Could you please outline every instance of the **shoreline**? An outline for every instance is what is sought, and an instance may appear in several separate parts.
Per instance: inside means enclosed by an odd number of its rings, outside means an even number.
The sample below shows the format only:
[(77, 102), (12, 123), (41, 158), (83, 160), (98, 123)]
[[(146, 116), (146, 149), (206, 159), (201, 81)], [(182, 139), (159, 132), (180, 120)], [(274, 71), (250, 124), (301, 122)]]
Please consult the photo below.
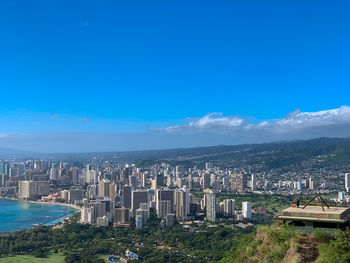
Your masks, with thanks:
[(73, 208), (74, 209), (80, 211), (78, 212), (82, 212), (82, 208), (74, 204), (64, 203), (49, 201), (51, 202), (45, 201), (37, 201), (25, 200), (17, 199), (13, 199), (11, 200), (24, 201), (31, 203), (40, 204), (47, 204), (56, 205), (60, 205)]
[[(15, 201), (23, 201), (28, 203), (37, 204), (57, 205), (59, 205), (72, 208), (74, 211), (56, 219), (52, 221), (48, 222), (42, 225), (45, 225), (53, 227), (57, 226), (60, 223), (64, 222), (64, 220), (68, 217), (72, 216), (75, 213), (79, 212), (81, 213), (82, 212), (82, 208), (74, 204), (64, 203), (55, 202), (49, 201), (51, 202), (45, 201), (37, 201), (25, 200), (14, 198), (12, 198), (0, 196), (0, 199), (5, 199)], [(17, 231), (22, 229), (17, 229), (19, 230), (14, 230), (12, 231)], [(51, 222), (54, 222), (52, 225)], [(28, 229), (32, 227), (27, 228)]]
[(60, 205), (70, 207), (76, 210), (79, 210), (80, 213), (82, 210), (82, 208), (74, 204), (64, 203), (49, 201), (51, 202), (45, 201), (38, 201), (26, 200), (14, 198), (12, 198), (0, 196), (0, 199), (4, 199), (16, 201), (22, 201), (37, 204), (45, 204), (56, 205)]

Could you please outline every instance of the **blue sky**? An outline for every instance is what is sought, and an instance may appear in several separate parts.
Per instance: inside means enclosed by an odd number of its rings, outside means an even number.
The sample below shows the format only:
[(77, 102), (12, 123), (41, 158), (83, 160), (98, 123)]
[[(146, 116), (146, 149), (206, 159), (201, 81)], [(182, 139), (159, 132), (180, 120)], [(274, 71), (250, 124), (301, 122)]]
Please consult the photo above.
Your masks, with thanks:
[[(106, 1), (2, 0), (0, 4), (0, 93), (0, 146), (42, 152), (65, 152), (146, 149), (257, 142), (323, 136), (350, 136), (342, 131), (348, 123), (348, 109), (339, 107), (350, 104), (349, 70), (350, 66), (350, 5), (349, 1), (156, 1)], [(260, 124), (267, 122), (274, 127), (283, 123), (285, 116), (298, 108), (301, 112), (293, 117), (300, 125), (300, 119), (307, 124), (293, 133), (278, 133), (270, 127), (263, 137), (257, 130)], [(197, 121), (209, 119), (210, 125), (196, 126)], [(313, 113), (332, 109), (340, 110), (325, 115)], [(311, 116), (328, 116), (326, 120), (316, 121)], [(248, 135), (246, 131), (252, 126), (255, 132)], [(237, 126), (231, 124), (236, 120), (241, 123)], [(223, 115), (207, 115), (216, 112)]]

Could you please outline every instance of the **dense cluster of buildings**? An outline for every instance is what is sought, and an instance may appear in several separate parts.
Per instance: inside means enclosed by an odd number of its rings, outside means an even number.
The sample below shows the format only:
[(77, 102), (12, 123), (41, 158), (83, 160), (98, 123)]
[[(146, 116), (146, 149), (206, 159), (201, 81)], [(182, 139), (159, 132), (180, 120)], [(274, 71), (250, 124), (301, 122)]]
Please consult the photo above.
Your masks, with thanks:
[[(305, 191), (312, 193), (318, 187), (312, 178), (295, 181), (286, 181), (271, 182), (267, 180), (263, 180), (256, 174), (234, 170), (221, 169), (208, 162), (203, 170), (193, 167), (186, 169), (181, 166), (174, 166), (164, 163), (143, 167), (127, 164), (112, 164), (107, 161), (93, 162), (86, 164), (75, 162), (29, 161), (10, 161), (0, 162), (0, 195), (25, 199), (35, 199), (43, 197), (43, 200), (52, 200), (74, 204), (78, 204), (82, 206), (81, 222), (86, 223), (100, 225), (114, 224), (116, 226), (126, 226), (133, 224), (137, 227), (142, 227), (149, 224), (153, 212), (161, 220), (161, 224), (165, 226), (171, 226), (175, 220), (183, 221), (194, 220), (201, 216), (211, 222), (216, 222), (218, 217), (226, 217), (240, 220), (252, 218), (252, 209), (250, 202), (242, 202), (242, 210), (235, 210), (236, 202), (232, 199), (226, 199), (219, 203), (216, 200), (216, 192), (270, 192), (285, 191), (285, 193), (299, 193)], [(345, 192), (350, 190), (350, 174), (345, 174), (345, 190), (339, 198), (346, 200)], [(203, 192), (203, 198), (199, 197), (193, 194)]]

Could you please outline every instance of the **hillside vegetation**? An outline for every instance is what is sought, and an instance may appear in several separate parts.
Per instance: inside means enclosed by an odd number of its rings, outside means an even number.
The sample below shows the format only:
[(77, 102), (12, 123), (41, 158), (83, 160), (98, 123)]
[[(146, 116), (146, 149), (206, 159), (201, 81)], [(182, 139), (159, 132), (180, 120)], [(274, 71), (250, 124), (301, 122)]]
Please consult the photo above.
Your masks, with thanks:
[(310, 235), (296, 232), (291, 226), (265, 226), (257, 229), (256, 233), (244, 236), (219, 263), (266, 263), (270, 262), (293, 263), (315, 262), (316, 263), (350, 263), (350, 230), (344, 231), (339, 231), (332, 235), (317, 231)]
[(311, 140), (258, 144), (253, 144), (229, 146), (222, 146), (204, 147), (185, 149), (179, 149), (156, 151), (150, 151), (126, 153), (119, 154), (117, 160), (121, 161), (124, 160), (134, 161), (137, 166), (147, 166), (152, 165), (160, 161), (166, 162), (172, 165), (181, 165), (187, 168), (192, 167), (195, 165), (200, 168), (204, 167), (206, 162), (211, 162), (215, 165), (234, 168), (250, 166), (258, 171), (271, 171), (271, 169), (281, 169), (287, 171), (293, 170), (314, 168), (318, 169), (326, 167), (339, 166), (348, 166), (350, 162), (350, 138), (339, 139), (335, 138), (320, 138)]
[(161, 160), (173, 164), (179, 164), (191, 166), (196, 165), (203, 166), (205, 162), (209, 161), (218, 164), (221, 162), (231, 162), (234, 164), (240, 164), (244, 159), (246, 164), (264, 163), (267, 168), (276, 168), (315, 158), (321, 158), (322, 163), (329, 165), (335, 165), (348, 164), (350, 161), (350, 138), (316, 138), (318, 139), (287, 141), (257, 144), (227, 145), (221, 145), (204, 147), (184, 148), (157, 150), (152, 150), (121, 152), (107, 152), (46, 154), (42, 154), (12, 151), (0, 148), (0, 156), (13, 156), (26, 159), (30, 157), (43, 158), (55, 158), (61, 160), (87, 161), (100, 159), (123, 163), (126, 162), (136, 162), (142, 165), (151, 165), (157, 161)]

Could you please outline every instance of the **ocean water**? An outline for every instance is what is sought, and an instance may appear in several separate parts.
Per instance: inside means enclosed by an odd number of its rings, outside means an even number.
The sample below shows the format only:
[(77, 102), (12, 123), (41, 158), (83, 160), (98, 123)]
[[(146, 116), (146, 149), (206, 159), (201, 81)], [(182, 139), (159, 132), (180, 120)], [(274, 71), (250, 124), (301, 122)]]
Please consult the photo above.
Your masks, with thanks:
[(33, 224), (46, 225), (53, 225), (58, 222), (63, 221), (67, 217), (72, 215), (76, 210), (70, 207), (54, 204), (41, 204), (31, 203), (24, 201), (4, 199), (0, 198), (0, 232), (10, 232), (18, 230), (25, 229), (33, 227)]

